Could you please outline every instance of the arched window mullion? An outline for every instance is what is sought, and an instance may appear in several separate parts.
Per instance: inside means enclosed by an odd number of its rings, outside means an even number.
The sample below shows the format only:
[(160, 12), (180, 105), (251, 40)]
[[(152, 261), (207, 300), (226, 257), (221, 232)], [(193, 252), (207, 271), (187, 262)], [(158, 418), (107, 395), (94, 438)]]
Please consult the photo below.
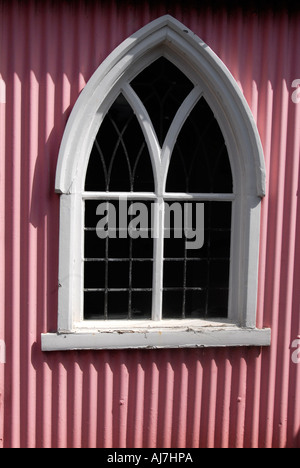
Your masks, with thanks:
[(122, 91), (126, 99), (131, 106), (142, 129), (149, 152), (152, 164), (153, 171), (156, 188), (157, 192), (159, 189), (159, 182), (160, 166), (161, 162), (160, 160), (161, 150), (156, 133), (155, 131), (148, 113), (145, 107), (137, 95), (129, 84), (125, 83), (122, 87)]
[(201, 88), (198, 86), (196, 86), (187, 97), (182, 104), (177, 112), (168, 132), (163, 146), (161, 155), (162, 163), (163, 192), (165, 193), (166, 184), (168, 172), (173, 151), (175, 145), (179, 134), (186, 120), (190, 113), (197, 103), (202, 96), (203, 93)]

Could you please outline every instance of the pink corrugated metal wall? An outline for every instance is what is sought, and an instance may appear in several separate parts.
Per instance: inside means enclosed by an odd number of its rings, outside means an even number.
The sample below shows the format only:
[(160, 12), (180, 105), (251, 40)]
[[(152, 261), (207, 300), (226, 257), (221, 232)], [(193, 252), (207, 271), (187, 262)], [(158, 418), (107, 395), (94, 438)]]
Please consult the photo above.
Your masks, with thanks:
[[(230, 11), (195, 7), (193, 2), (163, 2), (101, 1), (95, 2), (13, 1), (1, 2), (0, 91), (0, 338), (6, 345), (6, 364), (0, 363), (0, 446), (13, 447), (300, 447), (300, 364), (295, 346), (300, 330), (300, 212), (299, 191), (300, 98), (292, 84), (300, 75), (300, 13)], [(40, 332), (55, 331), (57, 316), (58, 232), (59, 197), (54, 193), (54, 178), (59, 146), (68, 116), (82, 88), (103, 59), (124, 39), (149, 22), (167, 12), (184, 23), (205, 41), (225, 63), (241, 87), (256, 119), (265, 152), (268, 185), (262, 213), (258, 313), (258, 326), (272, 326), (272, 348), (98, 352), (41, 353)]]

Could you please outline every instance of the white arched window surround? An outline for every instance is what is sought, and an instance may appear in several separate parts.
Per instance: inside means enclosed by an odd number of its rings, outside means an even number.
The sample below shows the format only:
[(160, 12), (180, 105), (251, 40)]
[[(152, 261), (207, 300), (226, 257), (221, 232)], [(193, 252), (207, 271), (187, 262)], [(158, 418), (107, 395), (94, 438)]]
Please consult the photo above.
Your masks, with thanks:
[[(222, 62), (205, 43), (179, 22), (170, 16), (165, 16), (151, 23), (126, 40), (105, 60), (92, 77), (79, 97), (69, 119), (61, 145), (57, 168), (56, 183), (56, 192), (60, 194), (60, 238), (58, 332), (42, 334), (42, 350), (94, 349), (223, 346), (270, 345), (270, 329), (256, 329), (257, 290), (261, 199), (265, 194), (265, 170), (263, 152), (257, 128), (250, 110), (235, 80)], [(154, 272), (156, 276), (152, 320), (147, 322), (118, 321), (96, 322), (83, 320), (82, 302), (83, 278), (82, 267), (84, 199), (99, 198), (99, 193), (84, 193), (85, 176), (90, 153), (101, 122), (121, 91), (134, 110), (143, 131), (151, 157), (156, 188), (155, 194), (136, 194), (137, 199), (156, 195), (155, 199), (178, 199), (178, 194), (165, 194), (165, 184), (173, 146), (185, 120), (200, 97), (204, 96), (214, 113), (224, 136), (229, 155), (233, 178), (233, 194), (224, 195), (224, 199), (233, 203), (232, 224), (230, 282), (228, 317), (223, 323), (201, 320), (184, 320), (162, 321), (155, 311), (161, 308), (160, 280), (162, 265), (157, 241)], [(163, 148), (159, 144), (146, 110), (128, 83), (146, 67), (160, 56), (164, 56), (186, 74), (195, 86), (180, 108), (167, 135)], [(192, 194), (188, 198), (202, 201), (220, 199), (220, 195), (203, 194), (194, 198)], [(102, 193), (102, 199), (120, 197), (119, 193)], [(162, 225), (161, 210), (156, 217), (157, 228)]]

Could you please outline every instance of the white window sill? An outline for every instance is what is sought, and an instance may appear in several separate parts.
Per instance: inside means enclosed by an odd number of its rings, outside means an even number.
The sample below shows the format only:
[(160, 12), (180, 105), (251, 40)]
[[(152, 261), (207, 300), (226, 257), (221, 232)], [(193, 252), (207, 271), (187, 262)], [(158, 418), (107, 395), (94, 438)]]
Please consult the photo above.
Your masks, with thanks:
[(130, 328), (119, 325), (115, 325), (113, 329), (111, 324), (100, 329), (82, 328), (72, 332), (64, 333), (50, 333), (42, 334), (42, 351), (92, 350), (113, 349), (132, 349), (185, 348), (218, 347), (259, 346), (269, 346), (271, 342), (271, 329), (241, 328), (229, 323), (211, 322), (206, 322), (200, 325), (198, 320), (197, 324), (187, 321), (175, 326), (170, 320), (167, 327), (166, 323), (162, 326), (161, 322), (154, 325), (149, 325), (149, 321), (144, 327), (140, 322), (139, 328), (134, 327)]

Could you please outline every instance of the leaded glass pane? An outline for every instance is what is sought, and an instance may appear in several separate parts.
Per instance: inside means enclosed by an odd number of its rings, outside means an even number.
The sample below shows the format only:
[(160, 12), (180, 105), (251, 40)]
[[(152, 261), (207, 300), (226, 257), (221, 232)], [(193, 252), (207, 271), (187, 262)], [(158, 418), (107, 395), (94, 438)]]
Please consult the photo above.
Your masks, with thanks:
[[(145, 229), (141, 235), (136, 238), (130, 235), (130, 230), (119, 223), (120, 206), (124, 209), (124, 205), (120, 205), (119, 201), (85, 200), (85, 239), (84, 262), (84, 316), (85, 320), (151, 319), (152, 303), (153, 263), (153, 243), (151, 225), (152, 202), (144, 202), (150, 219), (145, 223), (145, 228), (138, 224), (137, 229)], [(104, 238), (98, 237), (99, 221), (107, 230), (108, 235)], [(134, 203), (138, 206), (138, 202), (128, 201), (127, 206), (127, 214)], [(126, 226), (130, 226), (130, 223), (134, 217), (129, 214)], [(100, 204), (104, 208), (100, 210), (103, 216), (96, 213)], [(111, 225), (109, 220), (116, 221), (116, 226)]]
[[(204, 210), (205, 214), (204, 221), (204, 245), (199, 249), (188, 249), (184, 231), (180, 237), (171, 226), (169, 239), (166, 235), (164, 242), (164, 269), (163, 292), (163, 319), (175, 318), (182, 319), (227, 317), (228, 311), (229, 278), (230, 258), (231, 209), (233, 205), (229, 202), (205, 202)], [(192, 229), (197, 230), (197, 219), (194, 215)], [(180, 202), (184, 213), (184, 202)], [(197, 202), (193, 202), (194, 207)]]
[(85, 187), (85, 191), (120, 191), (131, 192), (135, 191), (150, 192), (154, 192), (154, 183), (152, 167), (148, 149), (141, 129), (137, 119), (132, 109), (121, 93), (108, 112), (101, 125), (95, 140), (91, 153), (87, 171)]
[(155, 129), (159, 141), (162, 146), (170, 126), (180, 106), (194, 87), (190, 80), (174, 65), (164, 57), (161, 57), (140, 73), (130, 84), (145, 106), (151, 119), (153, 125)]
[(212, 111), (204, 98), (201, 98), (188, 117), (179, 135), (173, 151), (168, 176), (166, 190), (168, 192), (195, 193), (231, 193), (233, 188), (231, 169), (226, 145), (218, 123)]

